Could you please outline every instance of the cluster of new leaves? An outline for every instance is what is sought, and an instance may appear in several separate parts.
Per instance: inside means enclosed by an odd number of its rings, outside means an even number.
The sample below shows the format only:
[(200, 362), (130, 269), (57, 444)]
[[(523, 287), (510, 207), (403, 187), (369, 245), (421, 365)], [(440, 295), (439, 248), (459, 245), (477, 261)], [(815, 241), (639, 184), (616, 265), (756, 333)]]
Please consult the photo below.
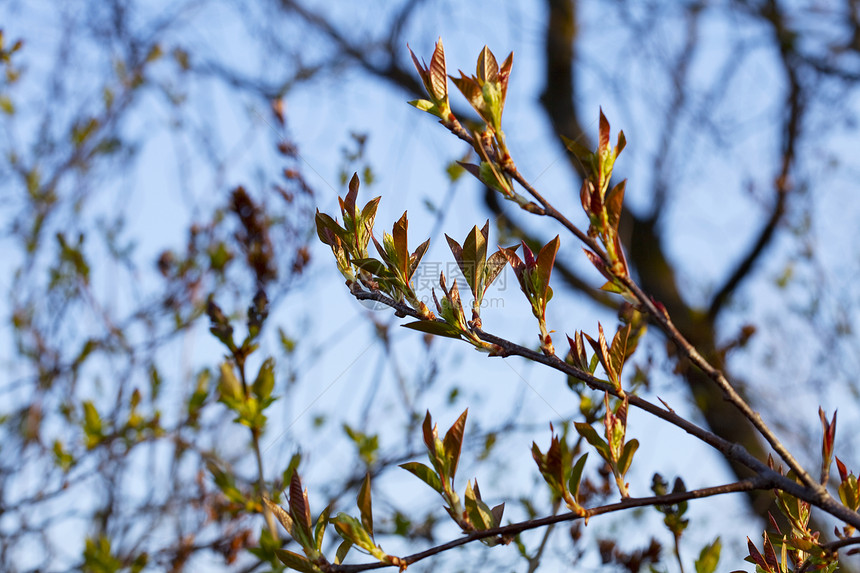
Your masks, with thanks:
[[(263, 362), (253, 383), (249, 387), (245, 374), (245, 364), (247, 357), (258, 348), (257, 339), (261, 328), (268, 315), (268, 301), (264, 291), (259, 289), (248, 309), (247, 327), (248, 332), (241, 344), (237, 345), (233, 337), (233, 327), (218, 305), (212, 300), (208, 301), (207, 310), (211, 323), (210, 330), (230, 352), (230, 360), (223, 362), (220, 367), (219, 400), (237, 415), (234, 421), (250, 428), (253, 432), (261, 433), (266, 423), (265, 410), (276, 400), (272, 395), (274, 387), (274, 360), (270, 357)], [(238, 368), (239, 376), (235, 373)]]
[[(373, 234), (373, 226), (380, 197), (373, 198), (359, 211), (356, 205), (359, 183), (358, 175), (354, 174), (349, 184), (349, 191), (345, 198), (339, 199), (343, 220), (343, 226), (326, 214), (317, 212), (316, 225), (320, 240), (330, 246), (335, 256), (339, 269), (346, 279), (349, 288), (360, 288), (359, 284), (371, 290), (380, 290), (399, 302), (405, 300), (427, 318), (433, 320), (433, 315), (423, 302), (419, 301), (413, 289), (412, 278), (429, 245), (429, 238), (410, 254), (407, 245), (408, 222), (406, 213), (395, 223), (391, 234), (384, 233), (381, 245)], [(370, 257), (367, 248), (371, 238), (382, 260)]]
[[(768, 514), (771, 531), (766, 531), (763, 536), (763, 551), (759, 550), (753, 542), (748, 539), (749, 556), (745, 560), (755, 564), (757, 573), (783, 573), (809, 571), (831, 572), (839, 569), (838, 553), (832, 545), (821, 543), (819, 531), (810, 530), (811, 503), (780, 489), (774, 489), (778, 509), (789, 526), (782, 528), (773, 515)], [(818, 409), (823, 431), (821, 454), (822, 459), (820, 481), (823, 487), (828, 483), (833, 458), (836, 424), (836, 412), (829, 422), (823, 410)], [(860, 490), (857, 479), (838, 458), (835, 458), (840, 478), (838, 493), (841, 502), (848, 509), (856, 513), (860, 506)], [(834, 534), (840, 541), (851, 540), (856, 528), (847, 523), (842, 529), (835, 527)], [(790, 470), (786, 476), (800, 485), (800, 479)], [(767, 464), (774, 470), (774, 462), (770, 458)], [(780, 466), (776, 471), (783, 475), (783, 470)]]
[(599, 125), (599, 141), (597, 150), (591, 151), (574, 140), (564, 138), (566, 146), (580, 161), (584, 168), (585, 174), (580, 193), (582, 206), (589, 220), (588, 236), (599, 238), (605, 249), (608, 261), (604, 261), (599, 255), (586, 249), (586, 254), (594, 265), (608, 281), (601, 289), (611, 292), (616, 292), (629, 297), (626, 286), (619, 280), (630, 276), (618, 231), (626, 183), (624, 179), (610, 189), (610, 181), (615, 161), (626, 145), (626, 141), (623, 131), (619, 132), (615, 146), (610, 146), (610, 125), (601, 109)]
[(553, 295), (549, 282), (556, 255), (559, 248), (559, 237), (557, 236), (543, 247), (542, 246), (536, 258), (529, 247), (523, 241), (522, 244), (525, 261), (521, 260), (515, 253), (515, 248), (502, 249), (502, 252), (514, 271), (522, 291), (529, 301), (533, 314), (539, 320), (541, 349), (547, 356), (555, 353), (551, 338), (546, 327), (546, 305)]
[[(441, 495), (447, 505), (445, 509), (454, 521), (467, 533), (500, 527), (504, 509), (504, 503), (491, 508), (483, 501), (477, 481), (467, 483), (464, 495), (464, 506), (453, 485), (460, 457), (466, 420), (468, 411), (464, 411), (447, 432), (444, 439), (440, 439), (428, 411), (422, 426), (424, 440), (432, 468), (419, 462), (408, 462), (400, 466), (412, 473)], [(490, 545), (511, 541), (498, 538), (483, 538), (483, 542)]]
[[(533, 442), (532, 449), (532, 454), (541, 474), (548, 485), (554, 498), (563, 500), (566, 506), (573, 511), (582, 516), (586, 515), (579, 496), (580, 485), (584, 468), (589, 453), (582, 454), (573, 464), (574, 450), (568, 445), (566, 440), (553, 433), (550, 445), (546, 453), (542, 453), (538, 445)], [(551, 434), (553, 429), (551, 425)]]
[(632, 463), (633, 457), (640, 443), (635, 439), (626, 442), (628, 402), (626, 397), (618, 402), (615, 408), (611, 408), (609, 395), (607, 392), (604, 399), (605, 411), (604, 417), (605, 441), (590, 424), (583, 422), (575, 422), (576, 431), (593, 446), (611, 469), (620, 493), (623, 498), (629, 497), (628, 486), (624, 479)]
[(409, 102), (415, 107), (439, 117), (444, 126), (471, 144), (481, 161), (478, 165), (460, 162), (461, 166), (489, 187), (498, 191), (507, 199), (516, 202), (520, 207), (533, 212), (540, 212), (540, 207), (515, 191), (510, 171), (515, 167), (505, 142), (505, 137), (501, 127), (502, 118), (513, 61), (513, 54), (508, 55), (500, 68), (493, 53), (485, 46), (478, 57), (475, 75), (467, 75), (461, 71), (459, 77), (449, 77), (484, 122), (484, 129), (479, 132), (468, 132), (452, 112), (448, 100), (447, 75), (443, 44), (441, 38), (437, 43), (429, 66), (419, 61), (411, 51), (413, 61), (423, 82), (430, 100), (421, 99)]

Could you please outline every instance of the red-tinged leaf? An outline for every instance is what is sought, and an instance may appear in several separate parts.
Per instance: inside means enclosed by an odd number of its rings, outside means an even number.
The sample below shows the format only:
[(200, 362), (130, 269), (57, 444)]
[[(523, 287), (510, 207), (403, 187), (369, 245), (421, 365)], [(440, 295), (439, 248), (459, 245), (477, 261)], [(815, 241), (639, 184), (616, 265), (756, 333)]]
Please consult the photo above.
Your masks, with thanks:
[(419, 462), (409, 462), (398, 466), (408, 471), (423, 481), (437, 492), (441, 494), (443, 491), (442, 483), (438, 475), (429, 467)]
[(554, 239), (545, 245), (540, 251), (537, 258), (536, 266), (539, 282), (542, 286), (544, 292), (540, 293), (546, 300), (546, 294), (550, 279), (555, 259), (559, 248), (560, 242), (558, 234)]
[(517, 246), (513, 247), (503, 248), (500, 247), (500, 251), (512, 268), (521, 285), (523, 285), (523, 274), (526, 266), (516, 253)]
[(399, 269), (403, 272), (404, 276), (408, 276), (408, 267), (409, 255), (407, 243), (407, 233), (408, 225), (407, 214), (405, 211), (402, 216), (394, 225), (392, 233), (393, 241), (398, 262)]
[(624, 476), (627, 472), (632, 462), (635, 452), (638, 450), (639, 444), (638, 440), (632, 439), (625, 444), (618, 462), (619, 473)]
[(357, 499), (357, 503), (360, 511), (362, 527), (370, 534), (371, 538), (374, 536), (373, 529), (372, 507), (370, 483), (370, 473), (368, 472), (365, 477), (360, 488)]
[(506, 99), (507, 88), (512, 68), (513, 57), (513, 53), (510, 53), (503, 63), (499, 72), (498, 79), (501, 86), (502, 94), (502, 107)]
[(842, 461), (836, 456), (835, 459), (840, 476), (841, 481), (845, 482), (848, 477), (848, 471), (846, 467)]
[(588, 250), (583, 248), (584, 252), (594, 267), (606, 278), (611, 282), (615, 280), (600, 257), (594, 253)]
[(614, 149), (614, 154), (616, 158), (626, 146), (626, 138), (624, 134), (623, 130), (619, 132), (616, 145)]
[[(464, 241), (462, 251), (462, 261), (461, 270), (475, 298), (480, 294), (480, 281), (484, 274), (484, 269), (486, 262), (486, 235), (475, 226), (474, 226)], [(488, 231), (488, 221), (484, 229)]]
[(449, 472), (448, 477), (454, 479), (457, 469), (463, 440), (464, 432), (468, 409), (466, 409), (449, 429), (445, 436), (443, 443), (444, 450), (448, 461)]
[(764, 557), (752, 541), (747, 537), (748, 545), (749, 557), (746, 559), (749, 560), (760, 567), (766, 571), (771, 571)]
[(487, 46), (485, 45), (479, 55), (477, 63), (477, 70), (476, 75), (480, 82), (493, 82), (498, 80), (499, 67), (496, 59)]
[(344, 540), (338, 547), (335, 557), (334, 564), (342, 564), (348, 552), (354, 544), (349, 540)]
[(481, 115), (485, 107), (482, 90), (480, 86), (471, 78), (467, 76), (460, 70), (460, 77), (449, 76), (455, 85), (475, 110)]
[(589, 453), (584, 453), (577, 461), (572, 468), (568, 483), (568, 490), (576, 501), (578, 502), (578, 494), (584, 467)]
[(429, 86), (432, 91), (431, 95), (438, 101), (447, 99), (447, 75), (443, 43), (440, 37), (436, 44), (428, 72), (429, 78)]
[(607, 211), (609, 225), (613, 230), (617, 230), (623, 205), (624, 196), (626, 184), (626, 180), (622, 180), (609, 191), (605, 199), (605, 207)]
[(506, 264), (507, 258), (503, 252), (500, 250), (494, 253), (488, 258), (487, 263), (485, 280), (484, 284), (485, 288), (491, 285), (503, 270)]
[(492, 508), (491, 512), (494, 519), (494, 523), (493, 527), (497, 527), (501, 526), (501, 522), (503, 517), (505, 504), (504, 502)]
[(422, 426), (424, 443), (431, 454), (435, 452), (435, 441), (437, 437), (436, 427), (432, 423), (432, 418), (428, 409)]
[(457, 161), (458, 165), (467, 171), (480, 181), (482, 181), (480, 171), (480, 166), (464, 162)]
[(599, 127), (599, 145), (598, 149), (602, 152), (608, 150), (610, 137), (610, 125), (601, 108), (600, 110)]
[(835, 436), (837, 412), (834, 412), (831, 423), (827, 422), (826, 416), (822, 408), (819, 408), (819, 415), (822, 425), (823, 430), (822, 449), (822, 458), (825, 463), (829, 467), (833, 451)]
[(522, 241), (521, 244), (523, 248), (523, 252), (524, 254), (523, 258), (525, 266), (526, 272), (531, 272), (536, 266), (536, 260), (532, 251), (524, 241)]
[(414, 253), (409, 258), (409, 263), (408, 278), (411, 279), (427, 250), (429, 246), (430, 239), (428, 238), (425, 242), (421, 243), (416, 249)]
[(453, 255), (460, 268), (462, 268), (463, 264), (463, 250), (459, 243), (446, 234), (445, 233), (446, 240)]
[(591, 210), (592, 198), (595, 189), (593, 183), (588, 179), (584, 179), (581, 187), (580, 194), (581, 204), (585, 213), (587, 214), (590, 220), (595, 213)]
[(765, 561), (771, 570), (776, 571), (780, 571), (779, 562), (775, 550), (771, 541), (769, 537), (765, 536), (764, 541), (764, 555)]
[(345, 215), (347, 214), (354, 218), (356, 214), (356, 201), (360, 183), (357, 173), (354, 173), (349, 183), (349, 190), (345, 198), (340, 203), (341, 208)]
[(305, 557), (284, 549), (276, 548), (275, 552), (279, 560), (289, 568), (304, 573), (315, 573), (318, 571)]
[(432, 96), (432, 94), (429, 80), (429, 76), (426, 64), (425, 64), (417, 58), (409, 45), (407, 43), (407, 49), (408, 49), (415, 67), (418, 72), (428, 94)]
[(305, 532), (309, 533), (311, 526), (310, 512), (307, 501), (306, 493), (302, 491), (302, 486), (300, 478), (297, 472), (294, 472), (291, 480), (289, 501), (291, 517), (298, 526), (302, 527)]
[(458, 339), (460, 338), (460, 330), (454, 326), (446, 323), (435, 321), (419, 321), (401, 325), (404, 327), (434, 335)]
[(610, 363), (620, 379), (624, 363), (627, 358), (627, 345), (631, 328), (631, 324), (625, 327), (621, 327), (617, 330), (610, 348), (609, 353)]
[(617, 274), (624, 277), (629, 276), (629, 269), (626, 258), (620, 235), (616, 233), (613, 242), (621, 269), (622, 270), (616, 269)]

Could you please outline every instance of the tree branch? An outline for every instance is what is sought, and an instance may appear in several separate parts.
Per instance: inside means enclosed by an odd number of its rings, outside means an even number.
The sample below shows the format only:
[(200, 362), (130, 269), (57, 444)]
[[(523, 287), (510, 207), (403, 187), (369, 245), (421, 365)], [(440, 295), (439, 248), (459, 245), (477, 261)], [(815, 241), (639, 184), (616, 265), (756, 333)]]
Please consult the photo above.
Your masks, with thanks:
[[(700, 499), (730, 493), (770, 488), (771, 485), (768, 480), (761, 477), (755, 477), (733, 483), (689, 491), (642, 498), (627, 498), (617, 503), (597, 507), (586, 510), (585, 516), (571, 512), (535, 519), (486, 530), (474, 532), (462, 537), (418, 553), (401, 558), (402, 562), (409, 565), (457, 547), (483, 539), (497, 537), (509, 541), (522, 532), (555, 524), (583, 519), (587, 520), (592, 517), (627, 510), (633, 508), (660, 505), (671, 505), (694, 499)], [(365, 564), (347, 565), (331, 565), (328, 570), (332, 573), (353, 573), (395, 566), (378, 562)]]

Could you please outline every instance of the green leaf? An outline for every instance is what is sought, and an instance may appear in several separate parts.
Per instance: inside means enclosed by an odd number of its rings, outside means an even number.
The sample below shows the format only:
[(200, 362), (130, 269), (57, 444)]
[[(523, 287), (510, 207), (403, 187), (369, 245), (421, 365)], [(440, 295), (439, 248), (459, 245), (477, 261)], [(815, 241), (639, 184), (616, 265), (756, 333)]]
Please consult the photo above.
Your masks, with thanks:
[(404, 327), (423, 332), (435, 335), (458, 339), (460, 338), (460, 330), (452, 325), (446, 323), (435, 321), (419, 321), (401, 325)]
[(494, 517), (489, 507), (482, 500), (478, 499), (475, 490), (472, 489), (471, 483), (467, 483), (465, 494), (465, 507), (471, 523), (478, 530), (485, 530), (494, 527)]
[(363, 270), (368, 272), (376, 276), (388, 278), (393, 276), (387, 267), (383, 263), (376, 259), (370, 258), (361, 258), (353, 260), (354, 264)]
[(288, 568), (305, 573), (315, 573), (319, 570), (314, 567), (312, 563), (302, 556), (290, 551), (278, 548), (275, 552), (277, 556)]
[(590, 424), (582, 422), (575, 422), (575, 427), (578, 433), (589, 442), (592, 446), (596, 448), (600, 454), (607, 462), (611, 462), (611, 457), (608, 444), (599, 436), (594, 428)]
[(618, 465), (619, 471), (622, 476), (626, 474), (632, 462), (634, 454), (638, 450), (639, 444), (638, 440), (632, 439), (625, 444), (621, 455), (619, 458)]
[(398, 466), (408, 471), (423, 481), (437, 492), (441, 494), (443, 491), (442, 483), (439, 477), (431, 468), (424, 464), (419, 462), (408, 462)]
[(344, 540), (338, 547), (335, 557), (334, 564), (341, 564), (349, 551), (354, 544), (349, 540)]
[(252, 388), (254, 393), (260, 401), (265, 401), (270, 397), (274, 387), (274, 360), (270, 357), (265, 360), (261, 366)]
[(570, 492), (574, 499), (578, 501), (578, 494), (582, 475), (588, 455), (587, 452), (580, 457), (572, 468), (568, 484), (568, 491)]
[(220, 370), (221, 374), (218, 387), (219, 391), (219, 400), (223, 401), (228, 400), (233, 400), (235, 401), (242, 400), (244, 396), (241, 385), (230, 362), (226, 361), (221, 363)]
[(357, 501), (361, 516), (361, 522), (366, 531), (373, 537), (373, 523), (370, 482), (370, 473), (367, 472), (359, 491)]
[(447, 463), (449, 469), (448, 476), (450, 479), (454, 479), (457, 469), (463, 440), (464, 432), (468, 409), (466, 409), (459, 417), (447, 432), (443, 441), (443, 445)]
[(315, 548), (320, 551), (322, 548), (323, 541), (326, 528), (329, 522), (329, 516), (331, 512), (332, 506), (330, 503), (320, 514), (316, 522), (314, 529), (314, 534)]
[(358, 520), (347, 514), (340, 512), (334, 519), (335, 529), (342, 538), (350, 541), (356, 545), (369, 552), (373, 552), (377, 547), (369, 534)]

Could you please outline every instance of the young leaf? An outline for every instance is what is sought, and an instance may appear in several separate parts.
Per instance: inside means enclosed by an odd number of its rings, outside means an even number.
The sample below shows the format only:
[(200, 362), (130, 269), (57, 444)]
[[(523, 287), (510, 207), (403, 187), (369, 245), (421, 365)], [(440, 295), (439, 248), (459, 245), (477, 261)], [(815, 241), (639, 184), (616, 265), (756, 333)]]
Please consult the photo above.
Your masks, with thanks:
[(549, 284), (551, 274), (555, 259), (560, 245), (558, 234), (554, 239), (541, 248), (536, 261), (536, 267), (539, 284), (542, 285), (543, 292), (537, 293), (548, 300), (546, 294)]
[(494, 518), (491, 510), (480, 498), (477, 491), (471, 487), (471, 483), (467, 483), (465, 494), (465, 507), (470, 521), (476, 530), (485, 530), (494, 527)]
[(365, 477), (360, 488), (357, 501), (361, 516), (361, 521), (362, 525), (372, 538), (373, 536), (373, 523), (371, 497), (370, 482), (370, 473), (368, 472)]
[(353, 517), (341, 512), (333, 519), (335, 528), (338, 533), (343, 539), (348, 540), (370, 553), (373, 553), (376, 549), (376, 545), (369, 534), (358, 520)]
[(314, 527), (314, 535), (315, 547), (317, 550), (321, 550), (326, 528), (329, 522), (329, 516), (333, 506), (330, 503), (319, 516)]
[(625, 475), (627, 472), (632, 462), (633, 457), (639, 446), (638, 440), (632, 439), (625, 444), (618, 462), (618, 468), (621, 475)]
[(263, 502), (285, 529), (287, 533), (293, 536), (292, 530), (294, 526), (293, 521), (287, 511), (283, 509), (280, 505), (276, 504), (266, 497), (263, 497)]
[(582, 475), (588, 455), (587, 452), (580, 457), (572, 468), (568, 484), (568, 489), (575, 501), (578, 501), (578, 494)]
[(589, 442), (592, 446), (596, 448), (600, 454), (606, 461), (610, 461), (611, 457), (608, 444), (599, 436), (594, 428), (590, 424), (582, 422), (575, 422), (574, 424), (578, 433)]
[(345, 540), (338, 546), (335, 557), (334, 564), (341, 564), (349, 551), (354, 544), (349, 540)]
[(460, 338), (460, 330), (450, 324), (434, 321), (418, 321), (401, 325), (404, 327), (423, 332), (435, 335), (458, 339)]
[(432, 488), (439, 493), (443, 493), (442, 483), (438, 475), (429, 467), (419, 462), (408, 462), (398, 466), (408, 471), (423, 481)]
[(270, 398), (274, 385), (274, 359), (270, 357), (263, 362), (253, 385), (253, 391), (257, 398), (264, 401)]
[(485, 44), (478, 58), (476, 73), (478, 79), (480, 83), (497, 81), (498, 77), (499, 68), (497, 61), (492, 53)]
[(721, 549), (721, 541), (718, 536), (712, 543), (703, 547), (698, 558), (695, 563), (695, 569), (696, 573), (714, 573), (719, 562)]
[(288, 568), (304, 573), (317, 573), (319, 570), (305, 557), (284, 549), (276, 548), (275, 552), (277, 556)]
[(468, 410), (467, 408), (455, 422), (451, 427), (446, 434), (443, 442), (444, 450), (447, 460), (449, 471), (448, 477), (453, 480), (457, 470), (463, 439), (465, 426)]

